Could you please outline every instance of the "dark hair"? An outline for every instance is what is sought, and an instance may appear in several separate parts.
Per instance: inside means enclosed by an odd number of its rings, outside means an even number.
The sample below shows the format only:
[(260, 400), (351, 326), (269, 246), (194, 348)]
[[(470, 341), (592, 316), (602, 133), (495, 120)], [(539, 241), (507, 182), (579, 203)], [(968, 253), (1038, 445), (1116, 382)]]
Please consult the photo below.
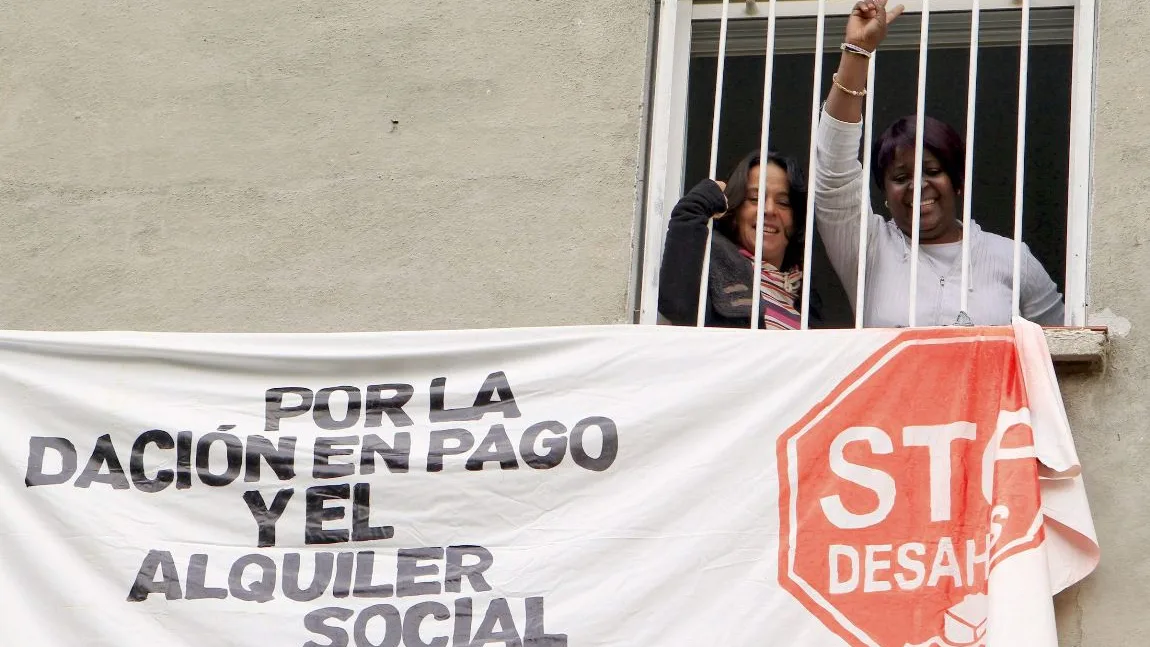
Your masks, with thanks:
[[(788, 242), (780, 270), (786, 271), (794, 267), (801, 267), (804, 253), (804, 239), (806, 220), (807, 187), (802, 169), (795, 160), (770, 150), (767, 156), (768, 163), (773, 164), (785, 171), (788, 179), (790, 200), (793, 219), (793, 233)], [(728, 210), (723, 218), (714, 220), (715, 229), (737, 244), (738, 238), (736, 231), (735, 212), (747, 198), (747, 179), (750, 169), (760, 164), (761, 157), (757, 150), (748, 154), (736, 165), (729, 178), (725, 191), (728, 204)]]
[[(929, 150), (939, 161), (954, 186), (961, 187), (964, 183), (965, 157), (965, 145), (961, 136), (949, 124), (927, 116), (924, 121), (924, 150)], [(880, 189), (884, 186), (885, 172), (892, 162), (898, 150), (904, 148), (914, 149), (916, 134), (916, 116), (910, 115), (898, 119), (877, 138), (872, 155), (872, 177)]]

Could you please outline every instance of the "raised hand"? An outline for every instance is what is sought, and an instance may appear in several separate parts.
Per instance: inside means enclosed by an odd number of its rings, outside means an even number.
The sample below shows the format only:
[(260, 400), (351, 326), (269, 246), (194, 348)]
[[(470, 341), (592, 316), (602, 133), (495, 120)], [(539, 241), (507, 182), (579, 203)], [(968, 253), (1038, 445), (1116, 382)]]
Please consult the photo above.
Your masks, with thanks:
[(722, 218), (726, 214), (729, 209), (729, 205), (725, 191), (727, 186), (726, 182), (719, 180), (714, 180), (715, 183), (723, 193), (724, 197), (724, 201), (726, 205), (723, 211), (711, 215), (715, 218)]
[(887, 9), (888, 0), (861, 0), (854, 5), (847, 22), (845, 37), (846, 41), (870, 51), (874, 51), (886, 37), (888, 26), (902, 14), (905, 8), (900, 4)]

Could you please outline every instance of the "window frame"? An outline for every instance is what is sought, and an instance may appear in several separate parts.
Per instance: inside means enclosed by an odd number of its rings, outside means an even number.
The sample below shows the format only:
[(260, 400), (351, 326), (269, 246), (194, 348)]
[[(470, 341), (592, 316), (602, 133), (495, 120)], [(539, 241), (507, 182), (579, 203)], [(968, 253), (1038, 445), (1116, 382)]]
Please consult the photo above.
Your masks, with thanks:
[[(693, 21), (720, 19), (722, 3), (691, 0), (659, 0), (657, 34), (649, 117), (647, 181), (642, 199), (644, 217), (641, 238), (638, 301), (636, 305), (637, 324), (658, 324), (657, 302), (659, 270), (670, 209), (682, 195), (687, 127), (687, 96)], [(1066, 326), (1087, 326), (1089, 291), (1089, 238), (1092, 185), (1096, 52), (1097, 0), (1031, 0), (1031, 8), (1074, 8), (1072, 59), (1066, 265), (1064, 296)], [(777, 0), (776, 15), (780, 18), (816, 16), (819, 0)], [(757, 13), (748, 13), (748, 2), (730, 0), (729, 20), (764, 19), (766, 0), (759, 0)], [(931, 0), (931, 13), (970, 11), (971, 0)], [(851, 0), (826, 0), (825, 15), (846, 15), (854, 5)], [(1015, 0), (980, 0), (983, 11), (1021, 8)], [(909, 13), (921, 12), (922, 0), (903, 0)]]

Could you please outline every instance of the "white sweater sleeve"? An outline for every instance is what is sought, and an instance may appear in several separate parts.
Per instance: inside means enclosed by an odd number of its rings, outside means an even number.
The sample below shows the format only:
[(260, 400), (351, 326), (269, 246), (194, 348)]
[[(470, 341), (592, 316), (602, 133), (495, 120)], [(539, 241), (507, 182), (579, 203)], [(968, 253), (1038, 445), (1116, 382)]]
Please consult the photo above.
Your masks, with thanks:
[[(816, 155), (813, 185), (816, 223), (831, 262), (852, 304), (855, 308), (859, 249), (860, 203), (864, 184), (870, 179), (863, 176), (859, 155), (863, 123), (846, 123), (833, 118), (823, 110), (817, 130)], [(883, 219), (872, 213), (868, 205), (866, 211), (868, 219), (868, 257), (875, 252), (875, 238)]]
[(1056, 285), (1040, 262), (1033, 255), (1025, 244), (1022, 247), (1020, 313), (1026, 319), (1045, 326), (1064, 326), (1064, 305), (1062, 296), (1059, 292)]

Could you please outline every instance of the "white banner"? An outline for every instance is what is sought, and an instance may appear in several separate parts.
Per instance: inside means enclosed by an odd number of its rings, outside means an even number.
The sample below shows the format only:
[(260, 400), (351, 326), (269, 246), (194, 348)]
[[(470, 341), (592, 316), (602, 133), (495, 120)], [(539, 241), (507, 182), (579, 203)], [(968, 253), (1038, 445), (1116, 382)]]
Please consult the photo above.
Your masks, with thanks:
[(348, 647), (613, 646), (1056, 646), (1051, 594), (1087, 575), (1097, 562), (1097, 547), (1068, 427), (1041, 332), (1021, 321), (1016, 327), (775, 333), (652, 327), (603, 327), (376, 334), (224, 335), (117, 333), (0, 333), (0, 598), (4, 611), (3, 645), (153, 647), (157, 645)]

